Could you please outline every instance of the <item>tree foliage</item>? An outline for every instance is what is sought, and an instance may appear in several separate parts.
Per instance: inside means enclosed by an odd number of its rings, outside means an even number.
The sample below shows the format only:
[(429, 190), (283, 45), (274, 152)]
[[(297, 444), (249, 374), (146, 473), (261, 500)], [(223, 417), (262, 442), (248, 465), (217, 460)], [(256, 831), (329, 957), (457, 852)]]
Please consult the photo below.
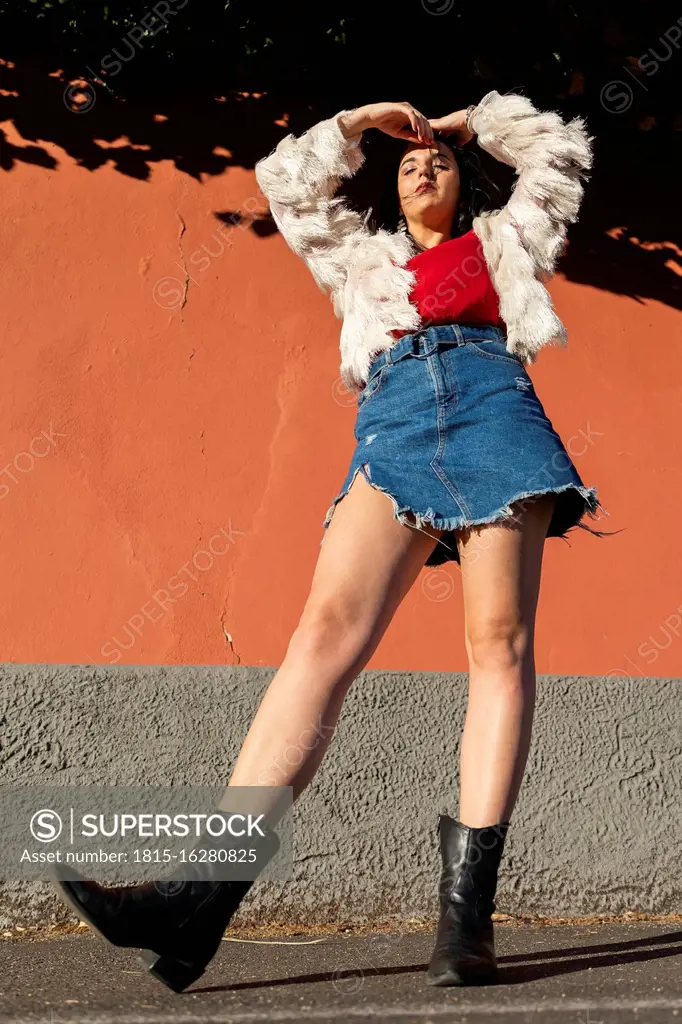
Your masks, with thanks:
[[(537, 0), (515, 5), (473, 4), (455, 0), (409, 0), (400, 4), (332, 2), (320, 4), (238, 0), (156, 0), (143, 3), (85, 0), (0, 0), (0, 37), (7, 56), (42, 56), (118, 95), (160, 92), (167, 94), (216, 86), (273, 89), (300, 96), (345, 96), (347, 103), (379, 98), (410, 98), (430, 93), (475, 99), (489, 88), (530, 90), (539, 101), (561, 101), (593, 113), (611, 126), (682, 128), (679, 85), (681, 64), (682, 12), (671, 3), (635, 1), (629, 5), (582, 0)], [(131, 59), (144, 51), (144, 60)]]

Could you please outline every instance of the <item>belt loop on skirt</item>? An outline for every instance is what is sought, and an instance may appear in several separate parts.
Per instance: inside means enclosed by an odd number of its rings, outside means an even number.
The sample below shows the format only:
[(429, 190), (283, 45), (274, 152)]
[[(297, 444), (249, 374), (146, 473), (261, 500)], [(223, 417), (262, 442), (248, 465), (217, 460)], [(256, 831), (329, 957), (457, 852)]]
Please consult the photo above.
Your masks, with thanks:
[(418, 353), (420, 349), (420, 339), (423, 331), (418, 331), (405, 334), (389, 349), (383, 350), (381, 354), (383, 363), (391, 364), (397, 362), (407, 353)]
[(451, 326), (457, 346), (465, 345), (465, 341), (463, 333), (459, 325), (455, 324), (451, 324)]
[(426, 356), (430, 356), (438, 347), (438, 340), (433, 327), (429, 327), (417, 336), (417, 352)]
[[(415, 351), (419, 354), (429, 356), (436, 351), (443, 340), (443, 334), (447, 338), (451, 339), (454, 344), (458, 346), (466, 344), (464, 335), (459, 325), (452, 323), (447, 324), (437, 325), (426, 328), (423, 332), (419, 332), (414, 336), (416, 340), (416, 347)], [(423, 344), (421, 341), (422, 335), (424, 339)]]
[(408, 353), (420, 356), (429, 356), (438, 349), (439, 337), (446, 330), (456, 346), (467, 344), (464, 334), (459, 324), (450, 323), (441, 325), (422, 327), (413, 332), (407, 333), (401, 336), (390, 349), (382, 350), (376, 358), (380, 360), (379, 365), (396, 363)]

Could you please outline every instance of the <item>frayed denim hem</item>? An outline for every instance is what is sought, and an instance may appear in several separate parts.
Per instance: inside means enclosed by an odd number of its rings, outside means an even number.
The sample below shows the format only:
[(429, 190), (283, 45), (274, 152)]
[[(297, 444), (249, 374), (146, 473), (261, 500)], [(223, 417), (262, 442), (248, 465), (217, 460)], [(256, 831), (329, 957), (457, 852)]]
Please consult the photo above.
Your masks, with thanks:
[[(596, 487), (587, 487), (572, 483), (522, 492), (513, 497), (499, 509), (488, 516), (468, 520), (465, 516), (447, 517), (437, 516), (431, 508), (422, 513), (406, 505), (401, 505), (390, 491), (372, 480), (370, 464), (366, 462), (356, 468), (349, 483), (333, 500), (322, 523), (325, 530), (329, 525), (336, 506), (349, 491), (357, 475), (361, 470), (368, 483), (379, 492), (387, 494), (393, 504), (393, 518), (403, 524), (427, 533), (426, 526), (435, 530), (452, 532), (517, 519), (520, 510), (511, 507), (526, 499), (534, 499), (550, 493), (561, 494), (573, 490), (582, 496), (584, 504), (581, 512), (565, 525), (556, 519), (566, 518), (556, 514), (561, 511), (558, 503), (546, 537), (556, 536), (565, 539), (569, 531), (576, 527), (598, 536), (610, 535), (599, 531), (594, 531), (580, 521), (586, 515), (596, 520), (611, 515), (599, 500)], [(434, 538), (437, 542), (436, 547), (425, 563), (431, 566), (441, 564), (446, 561), (453, 560), (459, 563), (459, 556), (455, 538), (448, 544), (448, 537)]]

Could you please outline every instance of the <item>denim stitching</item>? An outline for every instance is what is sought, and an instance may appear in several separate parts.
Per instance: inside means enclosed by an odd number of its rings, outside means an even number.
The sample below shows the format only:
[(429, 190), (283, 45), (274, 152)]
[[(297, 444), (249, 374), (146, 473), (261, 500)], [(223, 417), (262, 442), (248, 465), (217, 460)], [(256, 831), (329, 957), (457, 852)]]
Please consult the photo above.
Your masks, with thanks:
[(523, 367), (521, 360), (514, 356), (510, 355), (505, 356), (500, 354), (486, 351), (480, 348), (478, 343), (470, 339), (467, 343), (473, 353), (485, 358), (513, 364), (517, 366)]
[[(433, 360), (429, 357), (426, 364), (432, 378), (436, 398), (438, 441), (437, 451), (430, 463), (433, 470), (457, 503), (466, 519), (471, 517), (470, 511), (456, 487), (451, 483), (439, 464), (444, 448), (443, 402), (440, 387), (434, 371)], [(432, 354), (436, 356), (437, 348)]]
[[(369, 379), (365, 387), (360, 393), (356, 402), (356, 407), (359, 412), (365, 406), (380, 389), (383, 385), (386, 372), (391, 363), (385, 362), (378, 372)], [(367, 390), (378, 377), (378, 383), (370, 389), (368, 394)]]

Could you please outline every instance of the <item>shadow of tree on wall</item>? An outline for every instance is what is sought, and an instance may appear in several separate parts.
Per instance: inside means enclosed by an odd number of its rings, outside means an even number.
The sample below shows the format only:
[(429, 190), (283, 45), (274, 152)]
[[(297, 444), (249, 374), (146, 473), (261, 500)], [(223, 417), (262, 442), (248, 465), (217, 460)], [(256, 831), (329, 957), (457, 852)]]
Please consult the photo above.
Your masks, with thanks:
[(55, 169), (59, 162), (41, 143), (48, 142), (65, 152), (82, 167), (94, 171), (108, 164), (121, 173), (139, 180), (149, 180), (153, 165), (168, 160), (180, 171), (200, 180), (202, 175), (218, 176), (231, 166), (250, 167), (280, 139), (287, 129), (275, 123), (282, 115), (282, 102), (275, 96), (250, 95), (233, 89), (224, 97), (198, 92), (190, 99), (118, 99), (85, 84), (66, 96), (69, 80), (37, 65), (8, 63), (0, 65), (0, 123), (10, 122), (23, 142), (3, 142), (0, 153), (3, 169), (10, 171), (16, 162), (23, 161)]
[(681, 205), (677, 197), (681, 163), (680, 154), (682, 139), (674, 136), (666, 139), (644, 138), (634, 152), (630, 139), (609, 140), (609, 145), (597, 147), (594, 172), (587, 186), (579, 221), (570, 228), (568, 248), (558, 268), (570, 280), (638, 300), (653, 299), (678, 309), (682, 309), (682, 240)]
[[(530, 3), (528, 11), (496, 14), (493, 25), (482, 24), (480, 12), (457, 13), (457, 20), (429, 16), (429, 1), (424, 0), (407, 24), (383, 24), (380, 34), (367, 30), (345, 46), (319, 45), (299, 31), (293, 9), (281, 20), (287, 34), (277, 56), (246, 69), (232, 57), (224, 72), (216, 62), (220, 49), (214, 40), (206, 52), (207, 69), (200, 69), (200, 50), (188, 61), (163, 64), (159, 55), (140, 51), (115, 80), (102, 74), (100, 58), (33, 51), (27, 42), (0, 51), (0, 169), (10, 173), (20, 162), (58, 171), (66, 156), (93, 173), (106, 165), (131, 178), (148, 182), (155, 165), (165, 160), (197, 180), (226, 173), (230, 167), (252, 168), (289, 131), (298, 134), (321, 118), (372, 99), (408, 98), (433, 117), (477, 99), (490, 89), (525, 92), (542, 109), (559, 109), (564, 116), (584, 115), (596, 142), (595, 166), (578, 223), (570, 229), (568, 249), (558, 268), (571, 280), (640, 300), (653, 299), (682, 309), (682, 235), (677, 194), (682, 143), (678, 111), (680, 55), (669, 44), (667, 57), (661, 45), (664, 27), (675, 12), (666, 5), (639, 6), (635, 28), (624, 29), (602, 4), (593, 4), (596, 14), (580, 7), (580, 32), (571, 13), (577, 5)], [(370, 131), (364, 142), (368, 162), (346, 190), (358, 208), (373, 207), (378, 223), (385, 223), (386, 193), (393, 190), (400, 143)], [(277, 231), (263, 203), (262, 211), (224, 210), (214, 212), (221, 223), (245, 226), (265, 240)], [(629, 51), (663, 56), (653, 79), (645, 83), (641, 67), (633, 73)], [(483, 154), (483, 164), (508, 195), (514, 173)], [(91, 49), (103, 53), (121, 37), (113, 29), (108, 43), (98, 39)], [(428, 76), (411, 73), (420, 53), (427, 54)], [(460, 39), (466, 39), (466, 60), (455, 62)], [(567, 42), (562, 65), (556, 50), (558, 37)], [(630, 89), (629, 100), (621, 111), (623, 88)], [(538, 22), (540, 7), (550, 20)], [(178, 34), (188, 27), (175, 19)]]

